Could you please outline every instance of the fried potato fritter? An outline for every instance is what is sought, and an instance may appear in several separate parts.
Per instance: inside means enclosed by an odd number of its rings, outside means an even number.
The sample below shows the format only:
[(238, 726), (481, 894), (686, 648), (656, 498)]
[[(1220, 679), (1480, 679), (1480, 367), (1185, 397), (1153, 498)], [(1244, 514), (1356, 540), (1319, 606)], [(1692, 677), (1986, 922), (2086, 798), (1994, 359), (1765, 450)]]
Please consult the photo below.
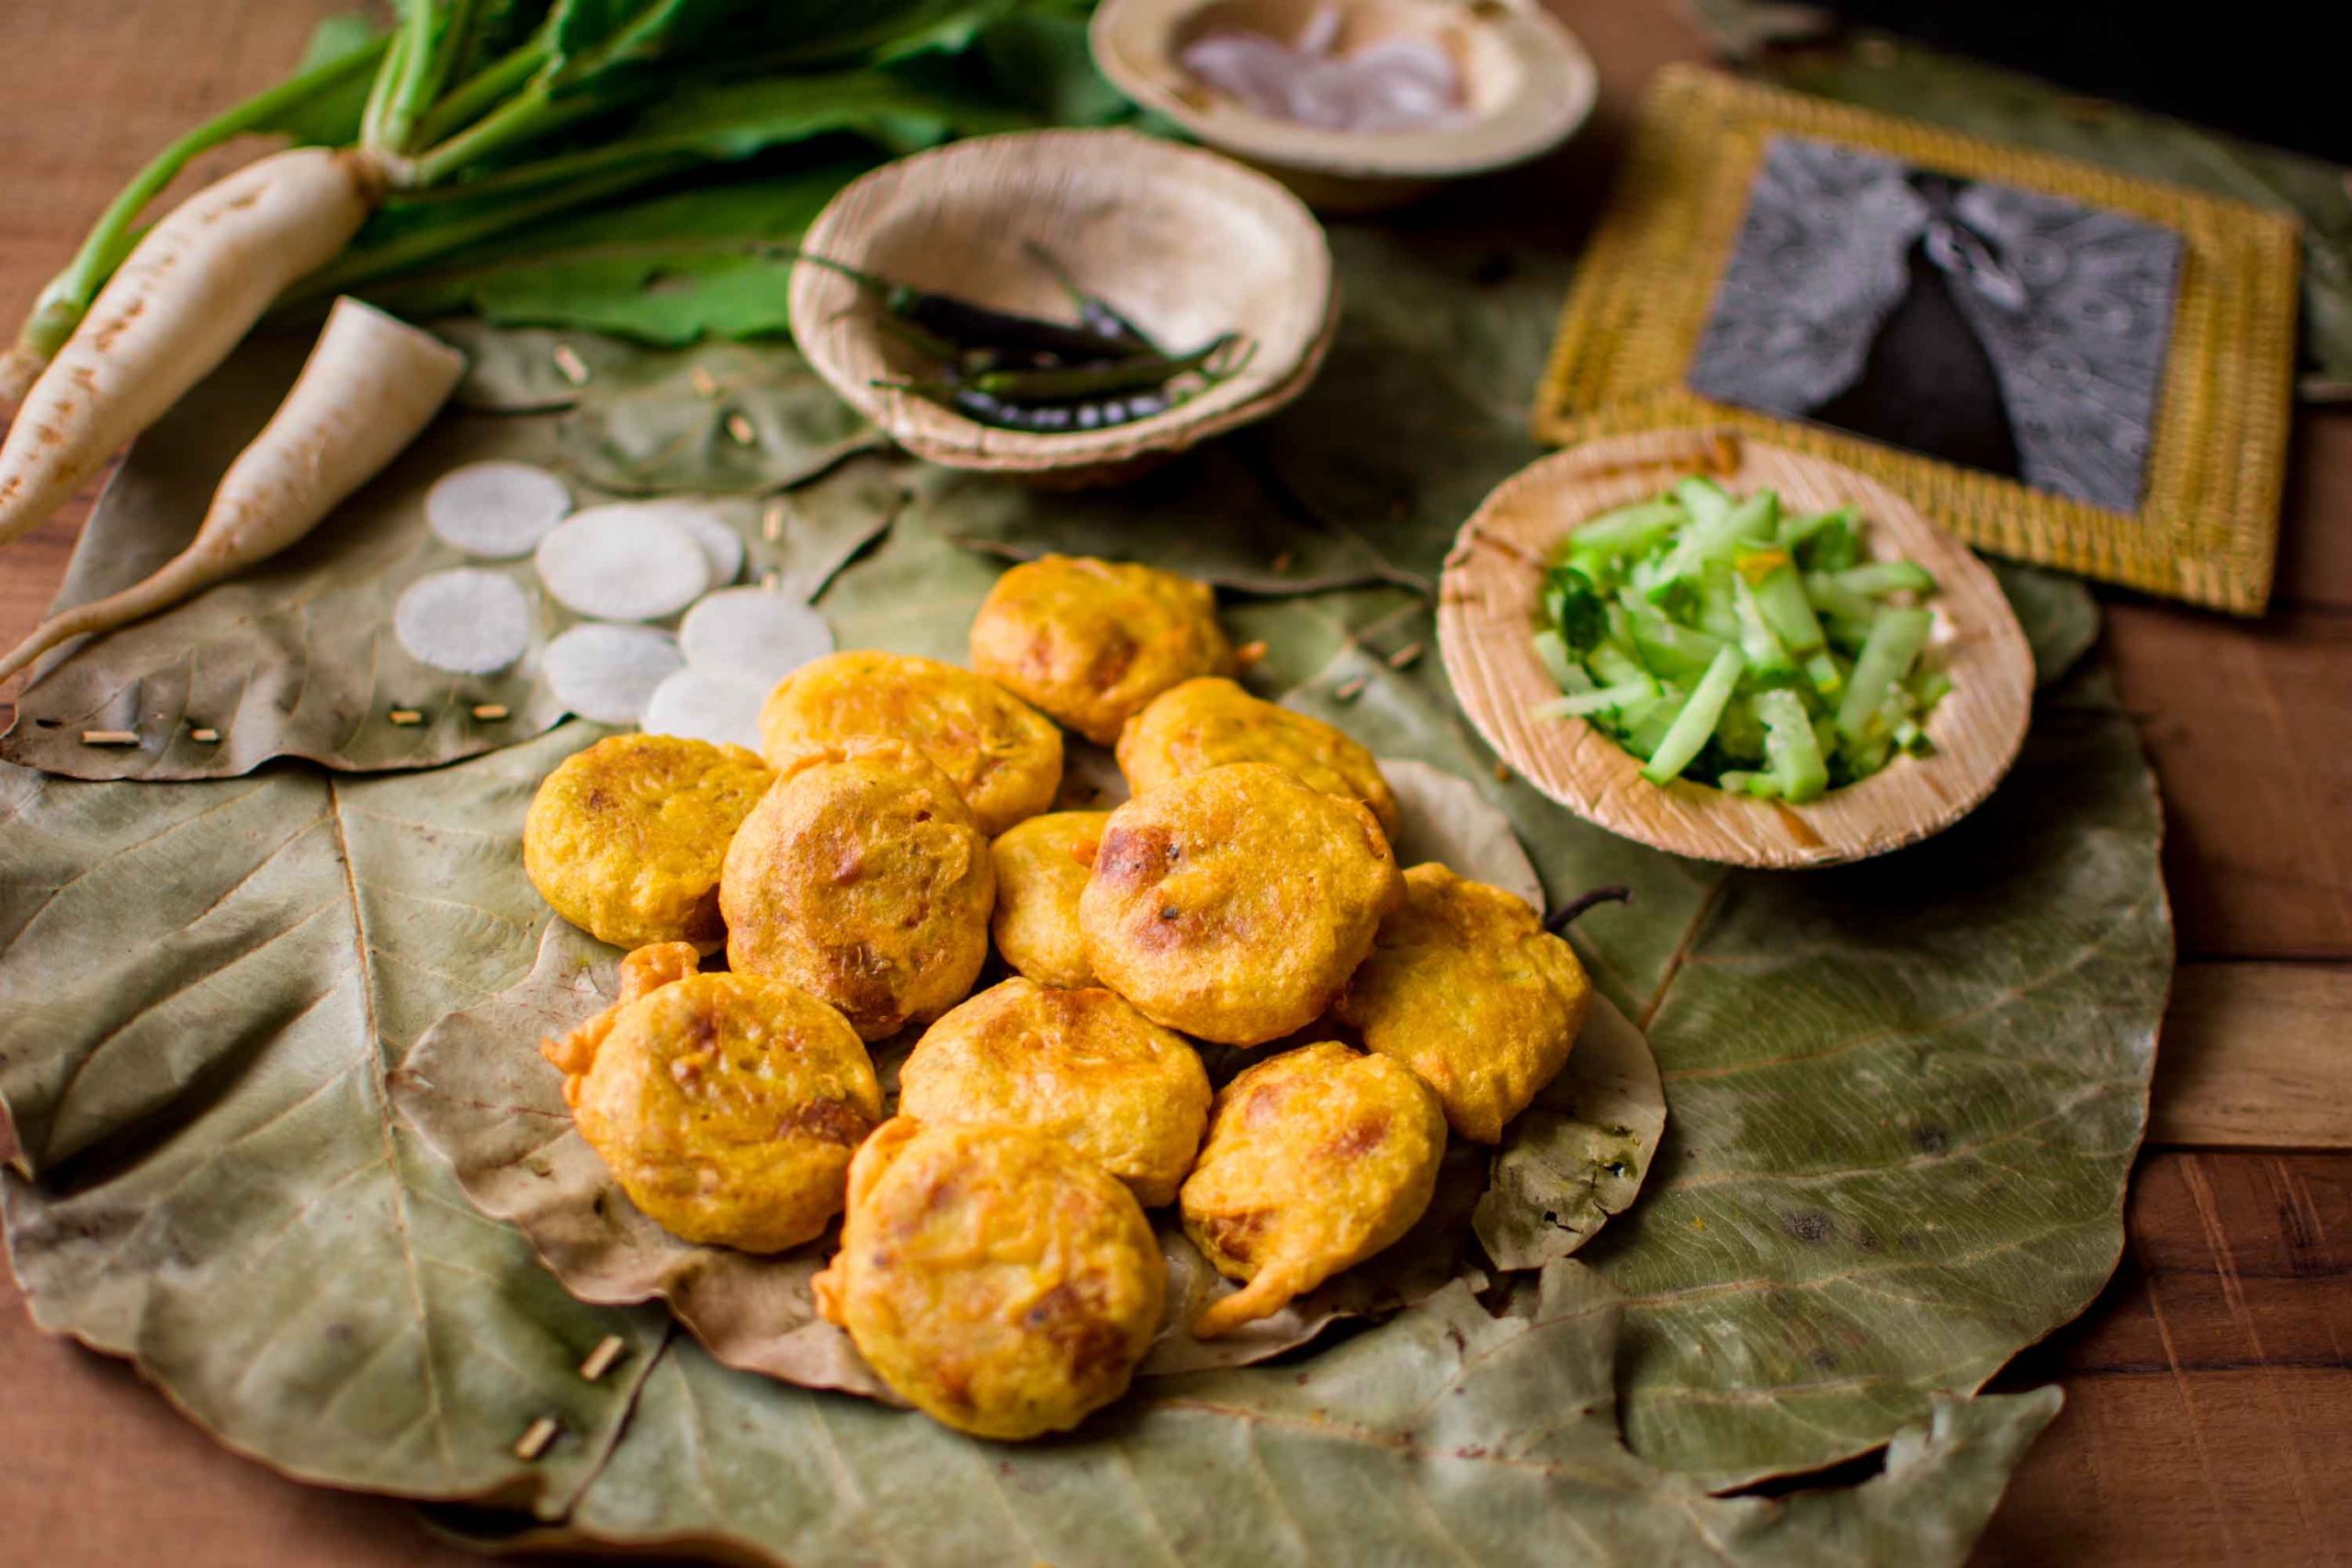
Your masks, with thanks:
[(1592, 987), (1569, 944), (1544, 929), (1534, 910), (1511, 892), (1466, 879), (1432, 862), (1406, 871), (1406, 901), (1381, 922), (1372, 954), (1350, 979), (1334, 1010), (1338, 1019), (1360, 1032), (1366, 1048), (1407, 1065), (1435, 1091), (1454, 1131), (1477, 1143), (1498, 1144), (1506, 1126), (1564, 1067), (1591, 1003)]
[(1152, 1023), (1115, 994), (1101, 988), (1054, 989), (1015, 977), (971, 998), (933, 1023), (900, 1070), (899, 1111), (929, 1124), (1001, 1123), (1026, 1126), (1059, 1138), (1129, 1187), (1146, 1208), (1170, 1202), (1193, 1161), (1207, 1117), (1211, 1091), (1205, 1071), (1193, 1047), (1179, 1036)]
[(1124, 724), (1159, 694), (1196, 676), (1231, 676), (1237, 670), (1236, 651), (1216, 618), (1214, 591), (1208, 584), (1141, 565), (1048, 554), (1004, 571), (985, 599), (970, 629), (971, 665), (1078, 733), (1102, 746), (1114, 743)]
[(837, 1011), (797, 988), (745, 974), (695, 974), (661, 986), (623, 1007), (582, 1072), (567, 1078), (566, 1092), (579, 1131), (640, 1210), (684, 1240), (761, 1253), (783, 1250), (816, 1237), (842, 1205), (852, 1155), (882, 1116), (881, 1089), (865, 1047)]
[(720, 893), (730, 968), (797, 985), (840, 1010), (861, 1037), (872, 1041), (939, 1016), (967, 994), (985, 960), (995, 887), (988, 845), (955, 785), (920, 754), (904, 747), (801, 759), (782, 774), (740, 829), (726, 856)]
[(540, 784), (526, 815), (523, 843), (526, 871), (543, 898), (564, 919), (602, 941), (625, 948), (680, 940), (713, 946), (724, 936), (718, 890), (721, 864), (730, 840), (771, 783), (769, 769), (749, 750), (677, 737), (631, 734), (608, 737), (565, 760)]
[(1079, 922), (1080, 902), (1109, 812), (1102, 811), (1054, 812), (1027, 819), (994, 840), (989, 847), (998, 886), (991, 931), (999, 953), (1015, 971), (1042, 985), (1073, 988), (1095, 984)]
[(1290, 1300), (1397, 1241), (1423, 1213), (1432, 1197), (1445, 1141), (1445, 1122), (1435, 1096), (1412, 1072), (1387, 1057), (1363, 1054), (1329, 1041), (1270, 1058), (1243, 1070), (1216, 1096), (1201, 1159), (1181, 1190), (1185, 1231), (1221, 1274), (1247, 1281), (1242, 1289), (1208, 1305), (1193, 1325), (1197, 1337), (1216, 1337), (1282, 1309)]
[(693, 943), (666, 942), (636, 949), (624, 956), (618, 967), (618, 994), (612, 1003), (563, 1035), (542, 1040), (541, 1055), (566, 1076), (563, 1087), (567, 1105), (575, 1105), (578, 1090), (603, 1043), (628, 1006), (653, 991), (697, 973), (701, 954)]
[(861, 1354), (891, 1388), (943, 1425), (980, 1437), (1016, 1440), (1069, 1428), (1124, 1392), (1156, 1331), (1165, 1304), (1166, 1266), (1142, 1210), (1128, 1189), (1055, 1137), (1016, 1125), (932, 1127), (900, 1115), (876, 1131), (854, 1161), (841, 1250), (814, 1283), (820, 1313), (847, 1329)]
[(1370, 950), (1378, 922), (1403, 897), (1403, 885), (1389, 845), (1369, 809), (1352, 799), (1323, 793), (1270, 763), (1239, 763), (1179, 777), (1113, 811), (1080, 904), (1088, 960), (1098, 978), (1158, 1023), (1202, 1039), (1236, 1045), (1260, 1044), (1299, 1029), (1321, 1015)]
[(1063, 739), (1052, 722), (991, 680), (938, 660), (879, 650), (844, 650), (812, 661), (789, 675), (768, 694), (760, 716), (762, 752), (779, 771), (805, 758), (856, 750), (869, 743), (904, 743), (920, 750), (953, 782), (986, 835), (992, 837), (1050, 807), (1061, 779)]
[(1235, 762), (1263, 762), (1283, 767), (1320, 792), (1359, 799), (1372, 810), (1385, 833), (1395, 834), (1399, 818), (1396, 799), (1371, 754), (1358, 742), (1330, 725), (1254, 696), (1230, 679), (1203, 678), (1186, 682), (1160, 694), (1125, 727), (1116, 743), (1116, 758), (1132, 791), (1139, 796), (1177, 777)]

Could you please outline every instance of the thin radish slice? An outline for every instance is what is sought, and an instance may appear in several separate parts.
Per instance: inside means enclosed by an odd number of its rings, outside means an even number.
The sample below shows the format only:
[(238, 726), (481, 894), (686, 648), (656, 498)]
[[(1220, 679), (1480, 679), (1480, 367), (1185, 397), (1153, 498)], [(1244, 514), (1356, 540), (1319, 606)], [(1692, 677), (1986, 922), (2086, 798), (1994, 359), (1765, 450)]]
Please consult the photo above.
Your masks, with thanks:
[(458, 569), (433, 573), (417, 580), (401, 595), (392, 618), (396, 637), (406, 651), (423, 664), (454, 674), (489, 674), (508, 667), (523, 655), (528, 646), (532, 618), (529, 598), (521, 587), (502, 573), (476, 569)]
[(644, 709), (639, 727), (648, 733), (677, 736), (757, 750), (761, 743), (758, 716), (770, 686), (765, 682), (735, 676), (713, 674), (690, 667), (669, 677), (653, 692)]
[(709, 585), (709, 570), (704, 551), (692, 534), (673, 521), (648, 508), (628, 504), (586, 508), (548, 533), (535, 550), (536, 567), (552, 596), (581, 615), (609, 621), (646, 621), (675, 615), (703, 594)]
[(469, 554), (495, 560), (526, 556), (571, 511), (569, 490), (556, 475), (534, 465), (508, 460), (491, 460), (461, 466), (444, 475), (429, 490), (424, 505), (429, 527), (445, 542)]
[(570, 628), (548, 644), (540, 664), (550, 691), (572, 714), (595, 722), (617, 725), (637, 723), (656, 688), (684, 666), (675, 638), (667, 632), (644, 626), (584, 624)]
[(649, 511), (689, 532), (705, 554), (710, 589), (719, 589), (734, 582), (741, 572), (746, 555), (746, 547), (741, 535), (718, 516), (699, 507), (679, 506), (648, 507)]
[(833, 651), (835, 638), (829, 624), (820, 613), (801, 602), (757, 588), (746, 587), (710, 594), (690, 610), (680, 626), (679, 638), (685, 659), (696, 671), (770, 686), (802, 665)]

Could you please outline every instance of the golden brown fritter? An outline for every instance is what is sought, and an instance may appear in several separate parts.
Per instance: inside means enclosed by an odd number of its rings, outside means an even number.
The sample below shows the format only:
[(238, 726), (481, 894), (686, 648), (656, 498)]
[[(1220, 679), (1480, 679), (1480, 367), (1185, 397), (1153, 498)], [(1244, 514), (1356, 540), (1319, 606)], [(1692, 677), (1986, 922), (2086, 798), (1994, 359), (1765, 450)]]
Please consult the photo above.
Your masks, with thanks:
[(1286, 769), (1317, 790), (1360, 800), (1371, 808), (1385, 833), (1395, 834), (1398, 821), (1396, 799), (1370, 753), (1352, 739), (1329, 724), (1258, 698), (1227, 678), (1203, 678), (1186, 682), (1160, 694), (1126, 725), (1116, 744), (1117, 760), (1133, 793), (1141, 795), (1173, 779), (1237, 761), (1271, 763)]
[(1001, 1123), (1025, 1126), (1056, 1136), (1126, 1184), (1147, 1208), (1171, 1202), (1195, 1156), (1206, 1120), (1211, 1090), (1197, 1052), (1182, 1038), (1152, 1023), (1114, 993), (1101, 988), (1055, 989), (1015, 977), (970, 998), (932, 1024), (900, 1070), (899, 1112), (931, 1124)]
[(907, 1024), (934, 1019), (967, 995), (986, 957), (995, 880), (986, 841), (952, 783), (918, 753), (904, 747), (803, 759), (784, 772), (743, 825), (727, 853), (721, 886), (730, 968), (797, 985), (841, 1010), (862, 1038), (881, 1040)]
[(1205, 1308), (1193, 1326), (1197, 1337), (1214, 1337), (1280, 1310), (1292, 1299), (1396, 1242), (1421, 1216), (1433, 1194), (1447, 1131), (1436, 1098), (1417, 1077), (1394, 1061), (1329, 1041), (1269, 1058), (1241, 1072), (1216, 1096), (1201, 1158), (1181, 1191), (1182, 1214), (1187, 1233), (1219, 1272), (1248, 1283)]
[(1089, 962), (1098, 978), (1156, 1021), (1198, 1038), (1235, 1045), (1259, 1044), (1301, 1028), (1322, 1014), (1371, 947), (1378, 922), (1402, 897), (1402, 882), (1386, 840), (1369, 810), (1356, 801), (1314, 789), (1283, 768), (1243, 762), (1182, 776), (1121, 806), (1110, 815), (1080, 908)]
[(860, 1150), (851, 1169), (849, 1202), (839, 1254), (814, 1283), (820, 1313), (847, 1329), (861, 1354), (891, 1389), (944, 1425), (981, 1437), (1016, 1440), (1069, 1428), (1125, 1391), (1163, 1314), (1167, 1270), (1148, 1224), (1130, 1190), (1056, 1138), (1015, 1126), (928, 1127), (902, 1115), (882, 1125)]
[(971, 665), (1089, 739), (1108, 746), (1117, 739), (1124, 723), (1161, 693), (1193, 677), (1236, 673), (1236, 653), (1216, 617), (1214, 592), (1209, 585), (1145, 566), (1049, 554), (1005, 571), (984, 601), (970, 629)]
[(650, 992), (691, 976), (698, 971), (700, 954), (694, 943), (664, 942), (643, 946), (626, 954), (618, 964), (618, 995), (611, 1004), (561, 1036), (543, 1039), (540, 1048), (542, 1055), (566, 1076), (563, 1087), (567, 1105), (575, 1104), (579, 1088), (600, 1049), (627, 1009)]
[(1591, 1002), (1590, 984), (1568, 943), (1544, 929), (1534, 910), (1511, 892), (1461, 877), (1441, 864), (1425, 863), (1405, 872), (1406, 901), (1381, 922), (1372, 956), (1352, 975), (1334, 1010), (1338, 1019), (1359, 1031), (1367, 1048), (1408, 1066), (1435, 1091), (1454, 1131), (1476, 1142), (1491, 1144), (1565, 1066)]
[(994, 840), (990, 845), (998, 894), (990, 929), (999, 953), (1016, 972), (1042, 985), (1076, 988), (1095, 984), (1079, 922), (1080, 902), (1109, 812), (1100, 811), (1053, 812), (1028, 819)]
[(563, 918), (604, 942), (627, 948), (677, 940), (714, 946), (723, 936), (718, 893), (720, 867), (730, 839), (768, 786), (772, 774), (757, 756), (742, 748), (674, 737), (631, 734), (609, 737), (568, 758), (543, 780), (527, 812), (523, 842), (526, 871), (543, 898)]
[(856, 750), (869, 743), (901, 743), (916, 747), (950, 779), (969, 807), (983, 833), (991, 837), (1051, 806), (1059, 782), (1063, 753), (1062, 737), (1051, 721), (992, 681), (946, 663), (914, 656), (869, 649), (842, 651), (813, 661), (786, 677), (766, 698), (760, 717), (763, 753), (779, 771), (804, 758)]
[(695, 974), (659, 987), (623, 1008), (586, 1065), (565, 1084), (577, 1127), (637, 1206), (664, 1228), (685, 1240), (758, 1252), (780, 1251), (813, 1238), (842, 1207), (851, 1156), (882, 1115), (881, 1089), (864, 1044), (835, 1010), (795, 987), (741, 974)]

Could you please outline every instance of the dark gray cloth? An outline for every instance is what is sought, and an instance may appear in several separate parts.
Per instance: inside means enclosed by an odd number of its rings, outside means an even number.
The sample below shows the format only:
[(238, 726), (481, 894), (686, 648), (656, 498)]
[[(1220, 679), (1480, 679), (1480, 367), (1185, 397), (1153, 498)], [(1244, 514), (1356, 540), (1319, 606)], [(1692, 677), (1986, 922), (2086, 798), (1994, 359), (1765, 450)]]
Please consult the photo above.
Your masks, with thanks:
[[(1700, 395), (1790, 418), (1815, 418), (1872, 437), (2018, 476), (2034, 486), (2127, 513), (2140, 502), (2183, 248), (2177, 233), (2136, 219), (2019, 188), (1920, 173), (1889, 157), (1812, 139), (1778, 137), (1768, 149), (1688, 380)], [(1973, 340), (1944, 344), (1931, 364), (1888, 364), (1890, 354), (1917, 355), (1938, 333)], [(1970, 386), (1969, 367), (1990, 364), (1980, 389)]]

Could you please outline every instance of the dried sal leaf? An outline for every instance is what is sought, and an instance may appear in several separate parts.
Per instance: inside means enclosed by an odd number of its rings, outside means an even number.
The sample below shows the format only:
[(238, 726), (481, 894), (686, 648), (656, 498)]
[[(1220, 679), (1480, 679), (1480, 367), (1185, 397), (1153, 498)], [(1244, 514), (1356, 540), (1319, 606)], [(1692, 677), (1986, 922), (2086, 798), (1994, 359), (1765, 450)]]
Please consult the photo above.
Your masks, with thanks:
[(542, 674), (555, 697), (578, 716), (604, 724), (623, 725), (638, 723), (655, 690), (684, 667), (674, 637), (653, 627), (589, 623), (573, 626), (551, 640), (541, 656)]
[[(678, 1240), (638, 1211), (595, 1155), (571, 1129), (559, 1073), (541, 1057), (537, 1043), (594, 1017), (616, 994), (618, 953), (560, 921), (549, 921), (531, 975), (487, 1004), (444, 1019), (418, 1043), (396, 1091), (401, 1111), (450, 1163), (468, 1195), (487, 1215), (516, 1225), (567, 1289), (582, 1301), (611, 1305), (662, 1299), (718, 1360), (784, 1382), (895, 1402), (842, 1334), (816, 1316), (809, 1282), (835, 1247), (832, 1235), (786, 1254), (760, 1257)], [(1186, 1329), (1199, 1305), (1234, 1289), (1202, 1259), (1169, 1212), (1154, 1216), (1172, 1276), (1164, 1328), (1141, 1370), (1147, 1377), (1251, 1363), (1305, 1344), (1338, 1319), (1385, 1314), (1430, 1295), (1457, 1279), (1485, 1282), (1469, 1254), (1469, 1215), (1484, 1182), (1482, 1152), (1462, 1147), (1450, 1153), (1431, 1210), (1405, 1239), (1244, 1334), (1217, 1341), (1195, 1341)], [(912, 1035), (877, 1048), (877, 1066), (888, 1085)]]
[(686, 1540), (729, 1559), (775, 1564), (854, 1562), (1119, 1568), (1133, 1564), (1421, 1563), (1786, 1564), (1960, 1568), (2025, 1451), (2060, 1407), (2057, 1390), (1971, 1401), (1939, 1398), (1891, 1444), (1884, 1471), (1858, 1484), (1804, 1489), (1782, 1498), (1722, 1498), (1629, 1452), (1617, 1433), (1612, 1369), (1618, 1354), (1620, 1303), (1605, 1280), (1573, 1261), (1556, 1264), (1491, 1307), (1460, 1284), (1313, 1359), (1141, 1381), (1120, 1405), (1064, 1439), (1024, 1445), (975, 1443), (914, 1416), (764, 1385), (729, 1373), (680, 1340), (650, 1374), (627, 1435), (561, 1529), (503, 1533), (497, 1547), (600, 1544), (661, 1551)]
[(1631, 1208), (1655, 1160), (1668, 1114), (1658, 1066), (1642, 1032), (1606, 997), (1597, 997), (1563, 1073), (1507, 1129), (1474, 1215), (1476, 1235), (1495, 1266), (1507, 1270), (1535, 1269), (1577, 1251), (1613, 1216)]
[(771, 683), (700, 669), (690, 663), (657, 686), (647, 701), (638, 723), (645, 732), (684, 737), (758, 750), (760, 743), (759, 715)]
[(809, 1387), (888, 1398), (842, 1331), (816, 1316), (808, 1282), (831, 1254), (830, 1239), (769, 1258), (679, 1241), (638, 1210), (572, 1126), (561, 1095), (562, 1075), (540, 1057), (537, 1042), (587, 1020), (615, 998), (618, 953), (559, 919), (544, 928), (536, 965), (518, 984), (481, 1005), (443, 1019), (417, 1043), (394, 1090), (400, 1112), (449, 1161), (468, 1196), (483, 1213), (517, 1227), (566, 1290), (581, 1301), (605, 1305), (661, 1300), (726, 1364)]
[(526, 556), (571, 511), (571, 493), (560, 478), (542, 467), (523, 462), (493, 459), (467, 464), (449, 471), (427, 491), (424, 507), (429, 527), (445, 542), (471, 555), (500, 560)]
[(453, 569), (421, 577), (402, 593), (393, 612), (394, 631), (402, 648), (419, 662), (449, 673), (477, 675), (495, 672), (514, 663), (527, 650), (532, 630), (532, 611), (528, 594), (508, 576), (482, 569)]
[(830, 623), (817, 610), (780, 594), (754, 587), (711, 593), (697, 603), (680, 624), (680, 643), (688, 663), (704, 673), (744, 680), (770, 686), (801, 666), (834, 650), (834, 637)]
[(1413, 759), (1383, 757), (1378, 763), (1398, 801), (1400, 826), (1393, 846), (1400, 867), (1435, 861), (1464, 876), (1506, 889), (1542, 912), (1544, 897), (1542, 881), (1519, 841), (1509, 818), (1468, 780)]
[(559, 602), (582, 615), (610, 621), (650, 621), (675, 615), (697, 599), (710, 585), (708, 557), (695, 536), (662, 509), (624, 503), (586, 508), (548, 533), (533, 554), (542, 581)]

